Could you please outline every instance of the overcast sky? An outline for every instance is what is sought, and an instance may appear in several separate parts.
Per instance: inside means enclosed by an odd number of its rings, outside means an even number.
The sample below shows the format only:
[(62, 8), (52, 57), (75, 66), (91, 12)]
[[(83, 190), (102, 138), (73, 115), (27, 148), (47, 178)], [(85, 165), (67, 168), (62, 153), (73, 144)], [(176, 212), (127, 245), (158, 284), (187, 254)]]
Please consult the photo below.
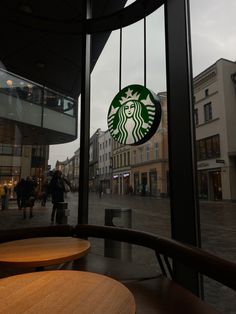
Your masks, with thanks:
[[(221, 58), (225, 58), (236, 62), (236, 23), (235, 19), (236, 5), (236, 0), (190, 0), (191, 16), (191, 32), (192, 46), (193, 76), (198, 74)], [(101, 55), (91, 76), (91, 136), (99, 127), (103, 130), (107, 130), (107, 125), (106, 118), (108, 109), (113, 98), (118, 93), (119, 47), (119, 30), (112, 33)], [(147, 87), (157, 93), (166, 90), (165, 47), (164, 24), (164, 13), (163, 7), (147, 17)], [(135, 24), (123, 29), (122, 72), (122, 87), (132, 84), (143, 84), (144, 77), (143, 64), (143, 20)], [(79, 138), (75, 141), (70, 143), (58, 145), (52, 145), (50, 148), (49, 163), (53, 168), (57, 160), (64, 161), (67, 157), (71, 158), (76, 150), (79, 146)]]

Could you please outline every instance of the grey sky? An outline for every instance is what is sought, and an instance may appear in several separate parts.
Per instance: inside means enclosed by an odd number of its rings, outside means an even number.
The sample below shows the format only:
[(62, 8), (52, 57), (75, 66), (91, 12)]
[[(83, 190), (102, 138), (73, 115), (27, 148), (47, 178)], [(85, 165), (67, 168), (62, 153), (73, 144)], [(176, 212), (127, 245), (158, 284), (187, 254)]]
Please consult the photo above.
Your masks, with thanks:
[[(221, 58), (236, 61), (236, 24), (235, 20), (236, 4), (236, 0), (228, 0), (224, 2), (221, 0), (190, 0), (191, 12), (191, 26), (193, 69), (193, 75), (195, 76)], [(95, 132), (97, 128), (107, 129), (106, 119), (108, 108), (113, 98), (118, 91), (119, 48), (119, 31), (112, 32), (112, 34), (92, 74), (91, 83), (92, 87), (91, 94), (91, 135)], [(164, 20), (163, 6), (147, 18), (147, 87), (156, 92), (166, 91), (165, 51)], [(122, 87), (132, 84), (143, 84), (144, 75), (143, 66), (143, 20), (133, 25), (128, 27), (123, 30), (123, 44)], [(57, 160), (61, 161), (73, 156), (74, 152), (79, 146), (79, 138), (71, 143), (50, 146), (50, 150), (49, 163), (54, 167)]]

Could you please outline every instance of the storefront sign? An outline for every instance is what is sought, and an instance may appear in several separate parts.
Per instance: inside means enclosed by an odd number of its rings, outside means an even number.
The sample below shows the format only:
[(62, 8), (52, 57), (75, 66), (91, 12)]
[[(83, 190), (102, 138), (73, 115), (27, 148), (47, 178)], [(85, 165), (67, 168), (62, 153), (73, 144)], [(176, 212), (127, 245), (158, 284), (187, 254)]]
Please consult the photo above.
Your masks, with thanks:
[(225, 161), (220, 159), (216, 159), (216, 163), (223, 163), (224, 165)]
[(145, 87), (140, 85), (129, 85), (120, 91), (113, 100), (110, 106), (108, 114), (108, 128), (112, 137), (122, 144), (135, 145), (139, 145), (150, 139), (156, 131), (160, 123), (161, 117), (161, 106), (157, 95)]
[(123, 173), (123, 177), (127, 177), (131, 175), (129, 173), (125, 173), (124, 175)]

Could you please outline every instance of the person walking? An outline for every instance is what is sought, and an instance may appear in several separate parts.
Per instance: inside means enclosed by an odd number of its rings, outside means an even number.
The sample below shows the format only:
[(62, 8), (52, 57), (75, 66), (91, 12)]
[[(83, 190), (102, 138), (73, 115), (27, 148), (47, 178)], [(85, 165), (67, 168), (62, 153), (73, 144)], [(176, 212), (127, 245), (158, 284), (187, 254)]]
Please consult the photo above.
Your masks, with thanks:
[(4, 185), (2, 189), (1, 196), (2, 210), (8, 209), (9, 196), (8, 189), (7, 185)]
[(100, 183), (98, 188), (99, 198), (101, 198), (103, 193), (103, 191), (102, 184)]
[(46, 205), (46, 203), (48, 195), (48, 182), (49, 181), (45, 180), (42, 187), (42, 195), (41, 206), (45, 207)]
[(18, 209), (21, 210), (22, 208), (21, 209), (22, 196), (22, 192), (25, 181), (26, 180), (22, 178), (17, 184), (14, 189), (15, 194), (16, 192), (17, 201)]
[(32, 179), (31, 177), (27, 177), (27, 178), (22, 187), (22, 193), (21, 204), (21, 208), (23, 208), (23, 219), (26, 219), (26, 210), (28, 206), (30, 210), (30, 212), (29, 218), (33, 218), (33, 210), (35, 199), (35, 192), (37, 185)]
[(49, 193), (51, 194), (51, 198), (53, 206), (51, 216), (51, 222), (53, 225), (55, 216), (56, 215), (59, 207), (59, 203), (62, 202), (64, 202), (64, 198), (65, 186), (64, 182), (66, 182), (66, 184), (70, 186), (69, 182), (64, 178), (62, 178), (62, 173), (60, 170), (56, 170), (54, 173), (52, 178), (49, 184), (48, 189)]

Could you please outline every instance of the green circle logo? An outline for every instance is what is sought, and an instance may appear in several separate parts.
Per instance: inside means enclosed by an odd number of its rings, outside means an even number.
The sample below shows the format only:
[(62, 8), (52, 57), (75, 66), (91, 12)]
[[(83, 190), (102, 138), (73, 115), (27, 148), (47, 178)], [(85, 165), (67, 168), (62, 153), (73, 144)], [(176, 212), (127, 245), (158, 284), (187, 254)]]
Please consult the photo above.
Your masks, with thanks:
[(156, 131), (160, 123), (161, 117), (161, 106), (157, 95), (145, 87), (140, 85), (129, 85), (121, 90), (114, 98), (110, 106), (107, 119), (108, 123), (108, 128), (112, 137), (121, 144), (134, 145), (139, 145), (149, 140)]

